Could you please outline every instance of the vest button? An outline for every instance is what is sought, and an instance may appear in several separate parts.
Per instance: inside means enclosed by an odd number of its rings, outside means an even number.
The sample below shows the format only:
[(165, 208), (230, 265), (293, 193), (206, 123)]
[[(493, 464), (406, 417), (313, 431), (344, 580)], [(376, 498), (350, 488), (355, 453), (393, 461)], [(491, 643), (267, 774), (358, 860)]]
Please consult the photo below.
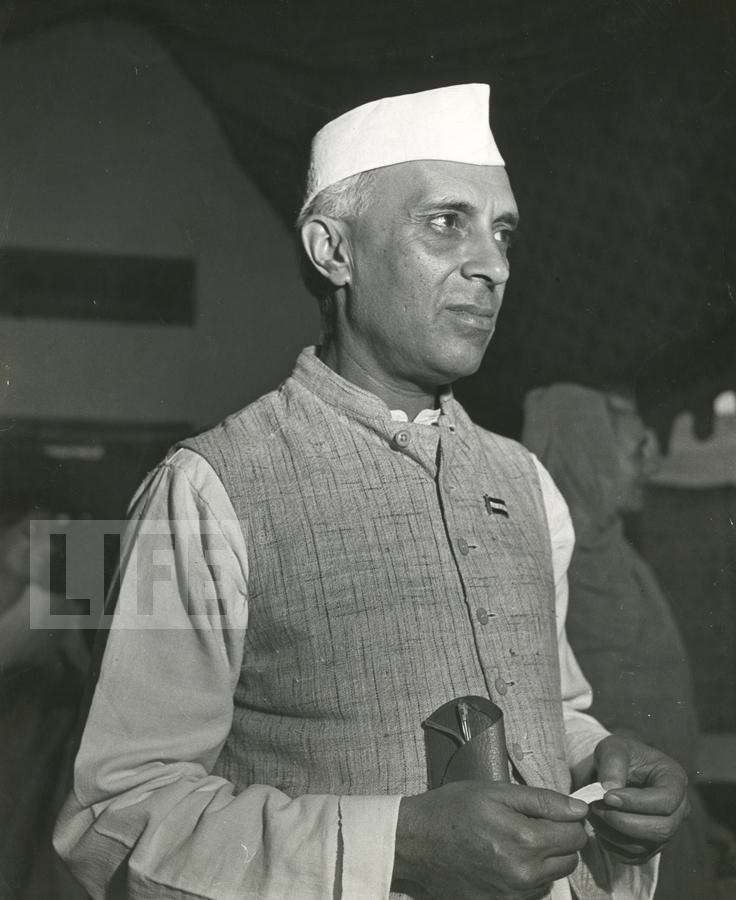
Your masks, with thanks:
[(487, 624), (489, 620), (489, 616), (487, 611), (481, 607), (476, 610), (476, 617), (479, 623), (483, 625)]
[(396, 432), (393, 438), (394, 446), (398, 449), (404, 449), (411, 443), (411, 436), (409, 432), (405, 430), (401, 430)]
[(459, 551), (463, 556), (467, 556), (469, 552), (469, 546), (466, 540), (462, 538), (457, 540), (457, 547)]
[(517, 742), (513, 744), (512, 749), (513, 754), (516, 760), (520, 762), (523, 761), (524, 753), (523, 749), (520, 744)]
[(495, 687), (498, 694), (502, 696), (506, 694), (508, 689), (507, 683), (499, 676), (495, 681)]

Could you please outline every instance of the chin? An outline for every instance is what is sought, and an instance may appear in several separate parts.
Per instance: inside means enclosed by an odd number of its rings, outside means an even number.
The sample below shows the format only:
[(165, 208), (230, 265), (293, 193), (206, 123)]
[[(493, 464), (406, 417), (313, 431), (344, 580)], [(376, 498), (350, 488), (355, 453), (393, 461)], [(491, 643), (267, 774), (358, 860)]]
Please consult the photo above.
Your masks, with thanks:
[(487, 344), (469, 347), (464, 342), (461, 347), (445, 346), (442, 355), (426, 356), (424, 362), (428, 374), (432, 373), (427, 381), (437, 387), (451, 384), (458, 380), (474, 374), (480, 368), (485, 352)]
[(448, 366), (448, 370), (453, 373), (448, 376), (447, 383), (451, 383), (459, 379), (473, 375), (479, 370), (484, 356), (484, 351), (471, 357), (466, 356), (463, 360), (454, 360), (454, 365)]

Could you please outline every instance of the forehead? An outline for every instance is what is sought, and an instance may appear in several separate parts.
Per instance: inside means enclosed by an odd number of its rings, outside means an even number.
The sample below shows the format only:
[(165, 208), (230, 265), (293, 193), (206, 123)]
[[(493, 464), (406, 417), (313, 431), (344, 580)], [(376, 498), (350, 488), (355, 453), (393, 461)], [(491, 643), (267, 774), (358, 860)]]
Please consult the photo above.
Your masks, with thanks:
[(500, 166), (483, 166), (456, 162), (433, 160), (423, 160), (400, 163), (377, 170), (372, 193), (373, 202), (383, 206), (411, 208), (435, 201), (461, 202), (491, 216), (517, 215), (517, 208), (505, 168)]

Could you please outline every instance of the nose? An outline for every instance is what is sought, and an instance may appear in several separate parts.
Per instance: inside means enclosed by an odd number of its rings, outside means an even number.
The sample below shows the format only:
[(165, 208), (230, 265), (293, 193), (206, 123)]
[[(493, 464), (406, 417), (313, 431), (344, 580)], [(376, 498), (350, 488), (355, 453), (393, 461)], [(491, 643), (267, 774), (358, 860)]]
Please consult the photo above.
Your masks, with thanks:
[(497, 229), (491, 228), (476, 229), (468, 238), (464, 248), (465, 256), (461, 269), (463, 276), (470, 280), (482, 280), (492, 287), (501, 286), (508, 280), (510, 272), (506, 246), (497, 240), (495, 236)]
[(642, 473), (645, 478), (649, 478), (657, 473), (661, 467), (662, 463), (662, 458), (657, 437), (653, 429), (647, 428), (645, 434), (641, 457), (642, 469)]

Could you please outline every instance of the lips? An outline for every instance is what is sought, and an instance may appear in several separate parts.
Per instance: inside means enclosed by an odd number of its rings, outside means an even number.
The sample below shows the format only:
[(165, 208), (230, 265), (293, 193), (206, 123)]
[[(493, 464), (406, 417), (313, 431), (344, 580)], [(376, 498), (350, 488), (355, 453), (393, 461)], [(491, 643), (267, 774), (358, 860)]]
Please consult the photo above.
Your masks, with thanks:
[(480, 330), (490, 330), (493, 328), (496, 316), (496, 311), (491, 308), (474, 304), (458, 304), (446, 307), (447, 311), (451, 313), (466, 324)]

